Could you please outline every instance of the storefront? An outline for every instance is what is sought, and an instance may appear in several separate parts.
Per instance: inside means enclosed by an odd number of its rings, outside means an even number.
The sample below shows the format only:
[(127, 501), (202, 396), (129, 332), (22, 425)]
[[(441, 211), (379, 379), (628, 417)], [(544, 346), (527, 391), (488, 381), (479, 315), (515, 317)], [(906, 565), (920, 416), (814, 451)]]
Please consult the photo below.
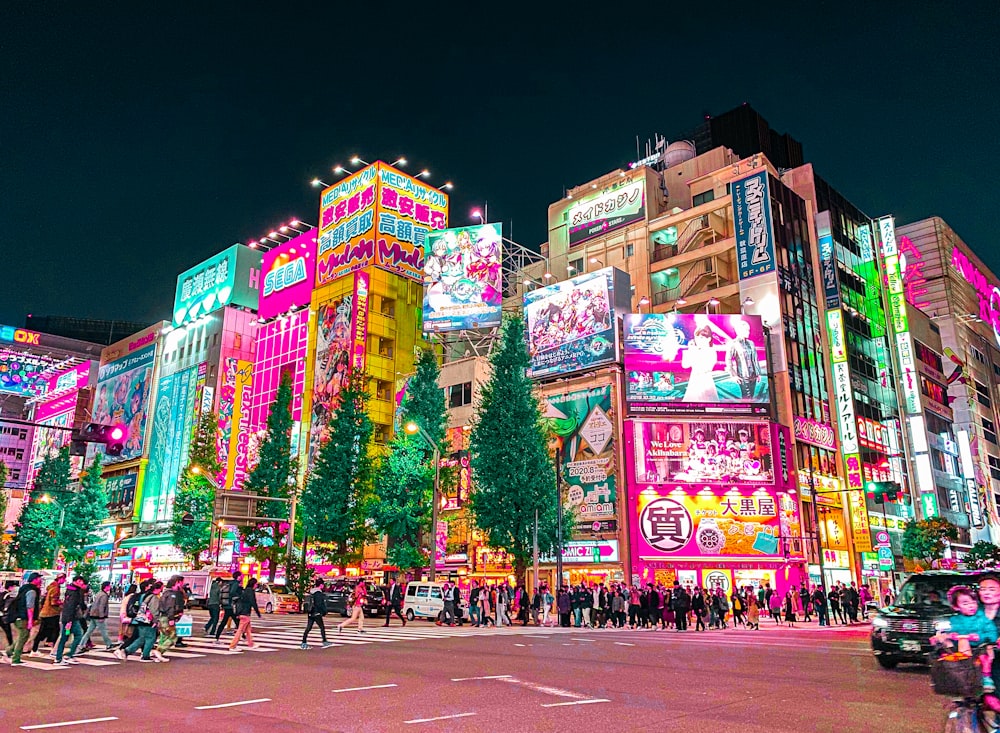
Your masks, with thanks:
[[(619, 541), (615, 539), (608, 540), (573, 540), (565, 543), (562, 553), (563, 574), (562, 585), (607, 585), (626, 581), (620, 560)], [(540, 557), (539, 578), (550, 587), (555, 587), (556, 573), (555, 557), (544, 555)], [(530, 576), (533, 570), (529, 569), (528, 584), (534, 586), (534, 579)]]
[(174, 574), (190, 570), (188, 561), (180, 550), (173, 545), (172, 535), (161, 535), (149, 535), (130, 538), (121, 542), (119, 546), (120, 550), (131, 550), (131, 557), (127, 566), (134, 580), (152, 577), (163, 580)]

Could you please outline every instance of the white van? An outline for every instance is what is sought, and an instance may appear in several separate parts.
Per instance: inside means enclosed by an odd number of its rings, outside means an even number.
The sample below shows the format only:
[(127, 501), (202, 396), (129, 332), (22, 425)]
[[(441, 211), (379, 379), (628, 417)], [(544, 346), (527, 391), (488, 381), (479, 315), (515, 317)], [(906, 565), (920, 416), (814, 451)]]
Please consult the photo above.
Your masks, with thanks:
[[(412, 621), (416, 618), (422, 618), (436, 621), (444, 607), (443, 598), (443, 583), (424, 581), (411, 581), (406, 587), (404, 598), (404, 616), (408, 621)], [(460, 607), (455, 611), (460, 619), (462, 614)], [(462, 605), (461, 597), (458, 606)]]

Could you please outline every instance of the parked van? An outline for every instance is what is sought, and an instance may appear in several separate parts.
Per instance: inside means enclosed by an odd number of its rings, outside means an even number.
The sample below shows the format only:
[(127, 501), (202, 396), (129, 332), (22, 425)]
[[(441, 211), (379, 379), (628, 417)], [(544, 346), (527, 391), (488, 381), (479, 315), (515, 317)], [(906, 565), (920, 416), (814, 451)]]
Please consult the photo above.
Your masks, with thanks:
[[(444, 608), (443, 595), (443, 582), (413, 581), (406, 585), (404, 597), (404, 615), (409, 622), (417, 618), (437, 620)], [(456, 612), (456, 622), (461, 623), (463, 618), (461, 595)]]

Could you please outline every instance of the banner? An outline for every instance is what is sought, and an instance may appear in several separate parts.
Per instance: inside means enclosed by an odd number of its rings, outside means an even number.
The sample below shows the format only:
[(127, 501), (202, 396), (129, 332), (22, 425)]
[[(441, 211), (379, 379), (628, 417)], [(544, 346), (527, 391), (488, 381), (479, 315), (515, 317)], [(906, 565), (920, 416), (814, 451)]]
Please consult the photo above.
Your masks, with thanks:
[(252, 396), (252, 376), (253, 366), (252, 362), (237, 360), (231, 427), (231, 431), (226, 463), (226, 475), (224, 488), (228, 489), (241, 490), (248, 471), (249, 421)]
[(125, 447), (119, 456), (105, 456), (104, 463), (109, 464), (135, 459), (142, 456), (154, 364), (157, 346), (153, 344), (100, 367), (94, 403), (93, 422), (110, 425), (122, 424), (126, 427), (127, 435)]
[(438, 332), (495, 327), (501, 324), (502, 286), (501, 258), (502, 254), (502, 233), (500, 224), (485, 224), (481, 226), (450, 229), (428, 233), (424, 269), (423, 332)]
[(353, 293), (320, 304), (317, 314), (316, 368), (314, 376), (312, 410), (310, 429), (310, 465), (314, 461), (320, 446), (326, 439), (329, 420), (338, 403), (338, 396), (350, 373), (350, 360), (352, 340)]

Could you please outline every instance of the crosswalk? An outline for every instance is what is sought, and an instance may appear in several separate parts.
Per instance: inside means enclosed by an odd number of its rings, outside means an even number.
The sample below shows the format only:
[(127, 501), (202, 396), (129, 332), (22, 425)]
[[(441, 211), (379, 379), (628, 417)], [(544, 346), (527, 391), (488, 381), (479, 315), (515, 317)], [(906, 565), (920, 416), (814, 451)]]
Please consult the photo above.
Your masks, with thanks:
[[(425, 622), (411, 622), (406, 627), (396, 626), (384, 627), (381, 622), (374, 619), (365, 625), (364, 633), (358, 633), (354, 627), (344, 629), (342, 633), (338, 633), (332, 618), (327, 622), (327, 638), (333, 647), (387, 643), (428, 641), (448, 638), (505, 635), (527, 637), (574, 631), (570, 629), (527, 627), (441, 627)], [(174, 661), (182, 661), (190, 659), (241, 655), (300, 649), (304, 622), (300, 616), (283, 619), (270, 618), (253, 631), (254, 648), (247, 647), (244, 639), (236, 650), (228, 650), (232, 635), (223, 635), (221, 645), (215, 645), (213, 637), (195, 636), (184, 639), (186, 648), (169, 650), (165, 656)], [(79, 666), (100, 667), (135, 663), (139, 658), (139, 654), (133, 654), (124, 662), (102, 648), (96, 648), (84, 653), (78, 653), (75, 658)], [(30, 657), (25, 654), (23, 668), (45, 672), (72, 669), (77, 665), (57, 666), (51, 658)], [(319, 628), (313, 628), (309, 638), (310, 651), (322, 649)], [(196, 634), (201, 630), (196, 621)]]

